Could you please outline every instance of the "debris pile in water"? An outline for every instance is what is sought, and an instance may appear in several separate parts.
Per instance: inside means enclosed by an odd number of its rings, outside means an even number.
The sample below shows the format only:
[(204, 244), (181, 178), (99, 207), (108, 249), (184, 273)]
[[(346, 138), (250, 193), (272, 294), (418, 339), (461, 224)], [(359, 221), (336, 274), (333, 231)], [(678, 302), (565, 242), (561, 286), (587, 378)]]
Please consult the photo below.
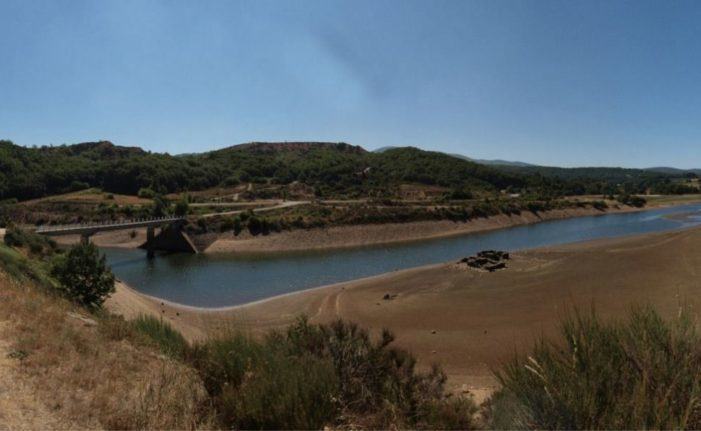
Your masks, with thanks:
[(476, 255), (467, 257), (460, 260), (459, 263), (463, 263), (471, 268), (489, 271), (490, 272), (506, 268), (506, 261), (510, 259), (510, 256), (508, 252), (493, 250), (485, 250), (477, 253)]

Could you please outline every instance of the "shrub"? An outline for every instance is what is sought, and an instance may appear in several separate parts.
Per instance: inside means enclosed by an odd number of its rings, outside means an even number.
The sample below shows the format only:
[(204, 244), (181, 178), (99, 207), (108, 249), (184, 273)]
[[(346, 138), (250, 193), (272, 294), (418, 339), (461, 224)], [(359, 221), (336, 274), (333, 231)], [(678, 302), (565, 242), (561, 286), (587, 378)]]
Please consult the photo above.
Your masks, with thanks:
[[(436, 411), (448, 407), (445, 389), (446, 375), (436, 366), (426, 373), (418, 373), (415, 369), (416, 359), (407, 351), (389, 346), (395, 338), (389, 331), (383, 331), (379, 340), (373, 342), (368, 332), (355, 324), (339, 320), (327, 325), (311, 325), (306, 318), (300, 318), (295, 324), (289, 327), (283, 339), (295, 355), (310, 354), (330, 361), (333, 365), (340, 384), (338, 396), (342, 411), (368, 423), (369, 427), (387, 428), (391, 425), (409, 427), (424, 426), (431, 428), (438, 427)], [(472, 412), (450, 422), (460, 424), (459, 428), (471, 428), (473, 412), (471, 408), (452, 409), (455, 414)], [(473, 404), (468, 400), (462, 400), (465, 406)]]
[(115, 278), (106, 262), (106, 257), (102, 255), (94, 244), (88, 243), (75, 245), (64, 255), (57, 256), (51, 268), (51, 275), (58, 281), (63, 292), (67, 297), (88, 308), (93, 309), (100, 308), (105, 299), (114, 291), (114, 284)]
[(234, 235), (239, 235), (242, 230), (242, 225), (241, 218), (237, 216), (233, 220), (233, 229)]
[(155, 197), (156, 196), (156, 192), (150, 188), (140, 188), (138, 192), (138, 197), (146, 199), (151, 199)]
[(14, 278), (22, 280), (31, 280), (38, 283), (41, 287), (50, 287), (51, 283), (45, 272), (34, 260), (28, 259), (13, 249), (0, 245), (0, 268)]
[(562, 341), (555, 343), (544, 340), (539, 341), (529, 356), (515, 358), (496, 373), (503, 388), (493, 397), (488, 414), (492, 427), (512, 428), (569, 429), (643, 429), (700, 428), (701, 423), (701, 352), (698, 333), (686, 315), (667, 323), (651, 308), (634, 309), (628, 320), (623, 322), (603, 323), (595, 314), (585, 315), (578, 313), (565, 319), (562, 326)]
[(273, 331), (259, 341), (238, 332), (229, 332), (190, 347), (166, 324), (155, 319), (142, 321), (140, 331), (145, 334), (166, 352), (185, 351), (184, 358), (199, 374), (210, 397), (221, 427), (238, 429), (316, 429), (324, 427), (363, 426), (373, 428), (406, 427), (470, 429), (474, 426), (473, 419), (476, 407), (470, 400), (457, 397), (451, 398), (444, 393), (445, 375), (435, 366), (428, 374), (415, 372), (415, 359), (406, 351), (389, 347), (394, 337), (385, 330), (379, 340), (373, 342), (368, 332), (351, 323), (339, 321), (329, 325), (312, 325), (305, 318), (301, 318), (284, 332)]
[(263, 225), (262, 221), (257, 217), (255, 216), (251, 216), (248, 220), (248, 229), (251, 234), (255, 236), (263, 232)]
[(220, 232), (224, 232), (229, 231), (234, 229), (234, 219), (231, 217), (223, 217), (220, 224), (219, 228)]
[(26, 244), (26, 238), (24, 232), (17, 228), (11, 227), (6, 230), (4, 238), (4, 242), (7, 246), (12, 247), (24, 247)]
[(160, 319), (151, 316), (141, 315), (132, 322), (133, 328), (139, 333), (143, 335), (153, 344), (166, 354), (172, 357), (182, 359), (186, 357), (189, 347), (187, 342), (180, 332), (172, 328), (170, 324)]
[(592, 204), (593, 208), (594, 208), (601, 211), (605, 210), (609, 207), (608, 206), (605, 201), (603, 201), (597, 200), (599, 201), (594, 201)]
[(199, 372), (212, 399), (222, 425), (228, 428), (259, 429), (317, 429), (331, 423), (337, 412), (333, 397), (336, 392), (337, 382), (330, 365), (308, 355), (297, 357), (289, 355), (281, 345), (268, 341), (258, 342), (240, 333), (230, 333), (194, 347), (191, 359), (194, 366)]
[(183, 198), (183, 199), (179, 201), (175, 204), (174, 213), (176, 216), (180, 216), (181, 217), (187, 215), (189, 212), (189, 204), (186, 198)]
[(85, 182), (75, 180), (73, 181), (72, 181), (68, 188), (68, 191), (72, 191), (71, 192), (83, 190), (90, 188), (89, 184)]
[(168, 202), (164, 200), (161, 196), (155, 196), (153, 199), (153, 204), (151, 207), (151, 216), (156, 217), (162, 217), (166, 215), (169, 206)]
[(627, 194), (622, 194), (616, 197), (616, 200), (623, 204), (639, 208), (645, 206), (647, 202), (645, 198), (639, 196)]
[(10, 247), (21, 248), (27, 247), (31, 254), (39, 256), (52, 254), (57, 247), (55, 242), (40, 235), (20, 229), (20, 228), (11, 225), (11, 226), (7, 228), (4, 239), (4, 243)]

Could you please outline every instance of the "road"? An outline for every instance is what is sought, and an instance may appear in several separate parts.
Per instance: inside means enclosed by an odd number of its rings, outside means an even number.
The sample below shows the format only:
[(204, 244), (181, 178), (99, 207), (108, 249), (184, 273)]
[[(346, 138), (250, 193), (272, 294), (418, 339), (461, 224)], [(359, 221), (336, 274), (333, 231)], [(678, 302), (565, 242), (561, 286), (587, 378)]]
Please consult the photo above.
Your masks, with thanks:
[(237, 210), (222, 212), (205, 214), (201, 216), (204, 218), (208, 218), (217, 216), (221, 216), (236, 215), (248, 211), (252, 211), (255, 213), (257, 213), (292, 207), (302, 205), (309, 204), (311, 201), (285, 201), (276, 205), (267, 207), (248, 209)]

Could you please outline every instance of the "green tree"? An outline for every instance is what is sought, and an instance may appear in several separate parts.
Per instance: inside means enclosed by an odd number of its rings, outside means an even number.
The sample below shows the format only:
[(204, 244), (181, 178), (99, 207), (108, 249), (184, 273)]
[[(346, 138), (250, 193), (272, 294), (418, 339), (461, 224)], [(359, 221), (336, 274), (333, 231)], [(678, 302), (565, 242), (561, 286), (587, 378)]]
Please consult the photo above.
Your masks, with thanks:
[(153, 200), (153, 204), (151, 208), (151, 215), (154, 217), (162, 217), (166, 215), (168, 207), (168, 203), (160, 196), (156, 196)]
[(186, 197), (182, 197), (184, 198), (182, 199), (176, 203), (174, 210), (175, 215), (181, 217), (187, 215), (189, 211), (189, 205), (188, 201)]
[(54, 262), (51, 269), (51, 274), (60, 284), (61, 288), (65, 295), (90, 309), (100, 308), (109, 295), (115, 291), (114, 283), (115, 278), (106, 262), (106, 257), (100, 253), (95, 245), (88, 243), (74, 246), (64, 255), (59, 256)]

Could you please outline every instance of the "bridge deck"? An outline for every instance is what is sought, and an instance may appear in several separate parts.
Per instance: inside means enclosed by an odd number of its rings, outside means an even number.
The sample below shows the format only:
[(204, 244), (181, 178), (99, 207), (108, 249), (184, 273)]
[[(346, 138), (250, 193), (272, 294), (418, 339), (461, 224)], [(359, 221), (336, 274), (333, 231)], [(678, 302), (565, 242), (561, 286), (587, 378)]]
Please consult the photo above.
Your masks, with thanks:
[(111, 222), (92, 224), (80, 224), (64, 225), (42, 226), (38, 227), (35, 232), (38, 234), (54, 236), (65, 235), (88, 234), (92, 235), (98, 232), (131, 229), (143, 227), (154, 227), (176, 222), (185, 221), (185, 217), (159, 217), (161, 218), (139, 219), (115, 222)]

